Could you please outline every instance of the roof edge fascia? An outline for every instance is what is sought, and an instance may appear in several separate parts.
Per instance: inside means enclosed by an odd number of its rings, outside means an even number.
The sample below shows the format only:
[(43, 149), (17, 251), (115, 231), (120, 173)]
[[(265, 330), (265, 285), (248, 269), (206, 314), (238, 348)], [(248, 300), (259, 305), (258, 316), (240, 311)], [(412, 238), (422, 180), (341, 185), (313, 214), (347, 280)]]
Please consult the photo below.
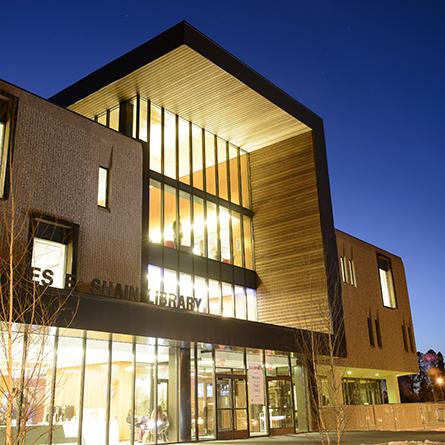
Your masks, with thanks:
[(313, 129), (319, 127), (322, 122), (321, 118), (240, 60), (185, 21), (183, 21), (90, 74), (48, 99), (49, 101), (66, 108), (86, 97), (155, 60), (182, 45), (186, 45), (245, 84), (250, 88)]

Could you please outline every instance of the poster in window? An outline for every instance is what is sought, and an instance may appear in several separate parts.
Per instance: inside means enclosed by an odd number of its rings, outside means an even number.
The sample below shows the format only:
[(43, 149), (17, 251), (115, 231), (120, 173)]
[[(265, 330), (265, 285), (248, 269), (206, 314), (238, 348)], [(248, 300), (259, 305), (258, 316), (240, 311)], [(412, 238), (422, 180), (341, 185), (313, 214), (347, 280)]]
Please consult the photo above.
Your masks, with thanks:
[(248, 378), (249, 384), (249, 395), (251, 404), (264, 404), (264, 387), (263, 370), (261, 364), (249, 364)]

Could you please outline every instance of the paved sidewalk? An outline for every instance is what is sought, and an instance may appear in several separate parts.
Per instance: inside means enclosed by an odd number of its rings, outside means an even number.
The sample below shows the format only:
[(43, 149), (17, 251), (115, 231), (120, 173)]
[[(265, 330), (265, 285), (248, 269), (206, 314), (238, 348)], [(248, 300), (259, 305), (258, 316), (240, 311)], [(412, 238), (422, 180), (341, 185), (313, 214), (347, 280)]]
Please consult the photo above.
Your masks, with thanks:
[[(425, 443), (425, 441), (445, 443), (445, 431), (402, 431), (398, 432), (386, 431), (368, 431), (352, 432), (348, 431), (343, 433), (341, 440), (341, 444), (348, 445), (374, 445), (387, 444), (390, 442), (410, 442)], [(319, 433), (302, 433), (280, 436), (276, 436), (258, 437), (246, 439), (212, 441), (208, 444), (229, 445), (314, 445), (321, 444)], [(335, 442), (335, 434), (331, 433), (330, 436), (332, 440), (331, 444)], [(193, 445), (198, 444), (194, 441)]]

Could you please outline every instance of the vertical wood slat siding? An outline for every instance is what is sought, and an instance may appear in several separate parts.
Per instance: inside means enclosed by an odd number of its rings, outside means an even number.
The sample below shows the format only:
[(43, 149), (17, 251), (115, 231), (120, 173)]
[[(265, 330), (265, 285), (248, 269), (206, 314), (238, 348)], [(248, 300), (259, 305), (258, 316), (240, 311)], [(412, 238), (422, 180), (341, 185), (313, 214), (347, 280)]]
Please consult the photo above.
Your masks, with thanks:
[(320, 218), (316, 171), (313, 147), (312, 132), (300, 135), (251, 153), (250, 157), (251, 169), (252, 198), (256, 269), (260, 282), (257, 290), (258, 300), (258, 321), (304, 329), (312, 329), (322, 332), (329, 332), (329, 314), (322, 232)]

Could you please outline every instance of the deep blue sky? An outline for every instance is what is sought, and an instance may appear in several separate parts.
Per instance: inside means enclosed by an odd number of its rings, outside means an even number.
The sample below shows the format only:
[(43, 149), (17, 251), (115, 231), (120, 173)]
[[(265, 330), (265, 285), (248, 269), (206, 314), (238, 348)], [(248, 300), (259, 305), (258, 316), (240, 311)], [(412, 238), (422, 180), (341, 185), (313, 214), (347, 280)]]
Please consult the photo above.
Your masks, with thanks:
[(445, 353), (444, 313), (445, 241), (444, 231), (445, 209), (445, 146), (443, 136), (445, 128), (445, 3), (441, 0), (413, 1), (409, 0), (343, 1), (326, 0), (224, 1), (131, 0), (25, 1), (3, 2), (1, 9), (2, 32), (0, 77), (45, 98), (50, 96), (184, 19), (324, 119), (335, 223), (337, 228), (402, 257), (405, 265), (418, 350), (425, 352), (431, 348)]

